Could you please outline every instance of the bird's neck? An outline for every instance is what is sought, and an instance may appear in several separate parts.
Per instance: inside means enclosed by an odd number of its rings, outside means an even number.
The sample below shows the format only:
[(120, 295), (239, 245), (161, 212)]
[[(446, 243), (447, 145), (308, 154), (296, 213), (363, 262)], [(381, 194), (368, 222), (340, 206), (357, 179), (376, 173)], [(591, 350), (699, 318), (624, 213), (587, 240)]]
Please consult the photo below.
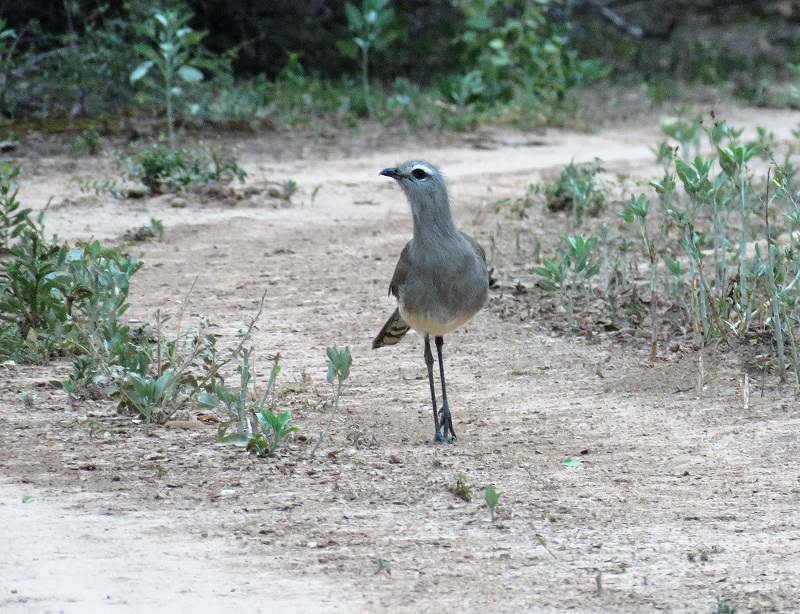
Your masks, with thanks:
[(418, 210), (412, 210), (413, 228), (413, 236), (416, 242), (421, 243), (429, 241), (441, 241), (441, 239), (456, 235), (458, 232), (453, 221), (449, 206), (436, 208), (421, 208)]

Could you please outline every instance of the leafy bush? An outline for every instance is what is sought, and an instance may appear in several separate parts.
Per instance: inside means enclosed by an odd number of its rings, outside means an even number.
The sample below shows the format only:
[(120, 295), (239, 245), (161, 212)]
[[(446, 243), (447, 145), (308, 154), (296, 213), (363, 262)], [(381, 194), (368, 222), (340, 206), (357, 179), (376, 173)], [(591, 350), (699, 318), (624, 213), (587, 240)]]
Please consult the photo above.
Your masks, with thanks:
[(289, 52), (285, 66), (273, 81), (262, 75), (234, 85), (221, 93), (219, 97), (211, 106), (211, 112), (233, 119), (249, 119), (253, 118), (270, 119), (275, 123), (293, 126), (307, 126), (318, 118), (348, 115), (350, 108), (350, 95), (353, 89), (345, 82), (339, 83), (324, 79), (319, 72), (307, 71), (300, 62), (299, 54)]
[(81, 346), (83, 339), (104, 328), (114, 329), (125, 310), (129, 280), (142, 264), (116, 249), (105, 249), (96, 241), (69, 246), (44, 239), (44, 213), (40, 213), (36, 221), (30, 219), (30, 209), (21, 209), (16, 199), (16, 180), (20, 170), (5, 164), (0, 172), (0, 313), (0, 321), (5, 323), (1, 334), (7, 343), (2, 346), (8, 357), (16, 359), (46, 358), (56, 353), (71, 353)]
[[(278, 414), (266, 406), (280, 370), (277, 357), (271, 370), (269, 379), (265, 389), (258, 401), (252, 402), (248, 400), (248, 387), (252, 378), (250, 359), (251, 350), (243, 350), (241, 354), (242, 364), (236, 367), (241, 379), (238, 390), (229, 389), (221, 379), (214, 382), (211, 391), (200, 394), (198, 400), (201, 404), (216, 408), (224, 408), (232, 419), (221, 424), (218, 430), (218, 442), (243, 447), (262, 457), (271, 456), (297, 428), (287, 426), (292, 416), (289, 411)], [(235, 432), (229, 432), (232, 426)]]
[[(797, 170), (789, 154), (782, 163), (776, 161), (768, 131), (759, 129), (757, 141), (742, 141), (742, 132), (719, 120), (702, 126), (699, 120), (672, 119), (661, 122), (668, 139), (658, 150), (665, 168), (664, 176), (649, 182), (654, 194), (633, 195), (619, 214), (625, 224), (620, 230), (624, 238), (614, 242), (604, 221), (601, 231), (604, 240), (564, 237), (569, 248), (536, 269), (540, 287), (563, 294), (570, 327), (576, 327), (573, 298), (582, 294), (588, 299), (597, 290), (611, 308), (613, 322), (619, 296), (627, 294), (631, 310), (648, 303), (652, 358), (656, 357), (659, 339), (689, 330), (693, 344), (700, 346), (718, 339), (761, 345), (766, 339), (782, 380), (790, 365), (800, 387), (800, 357), (797, 346), (800, 323), (800, 251), (796, 233), (800, 230), (800, 193)], [(641, 253), (632, 248), (635, 235), (639, 236), (646, 261), (649, 295), (644, 303), (638, 300), (638, 280), (631, 272), (639, 270)], [(769, 158), (770, 166), (762, 183), (752, 163), (759, 157)], [(646, 312), (636, 317), (644, 327)]]
[(518, 13), (508, 12), (506, 4), (489, 0), (477, 0), (464, 5), (466, 20), (464, 30), (457, 39), (461, 49), (462, 64), (468, 70), (456, 79), (450, 78), (440, 82), (445, 97), (460, 106), (474, 104), (484, 108), (513, 104), (517, 106), (545, 109), (563, 101), (566, 91), (573, 86), (603, 78), (610, 72), (596, 61), (579, 60), (576, 54), (567, 47), (568, 24), (557, 24), (546, 19), (542, 7), (527, 2)]
[(116, 14), (104, 5), (83, 14), (78, 3), (68, 5), (67, 32), (45, 30), (37, 19), (18, 26), (14, 36), (6, 39), (14, 42), (4, 50), (0, 42), (0, 83), (6, 86), (0, 88), (0, 114), (11, 117), (27, 116), (56, 117), (88, 115), (96, 116), (126, 108), (131, 97), (131, 92), (127, 77), (135, 62), (129, 50), (134, 36), (133, 24), (137, 21), (135, 17)]
[(544, 194), (546, 208), (551, 211), (558, 211), (567, 210), (572, 212), (579, 226), (587, 215), (595, 217), (600, 213), (606, 202), (608, 194), (608, 188), (600, 183), (595, 179), (596, 175), (604, 171), (602, 167), (602, 161), (596, 158), (591, 164), (577, 165), (572, 162), (561, 171), (558, 180), (551, 182), (546, 182), (539, 190)]
[(227, 182), (237, 179), (243, 182), (248, 174), (237, 163), (234, 157), (215, 152), (205, 155), (199, 155), (184, 149), (176, 149), (166, 145), (155, 143), (132, 156), (121, 161), (127, 164), (127, 172), (122, 176), (127, 180), (142, 184), (152, 194), (159, 194), (168, 191), (180, 190), (192, 184)]

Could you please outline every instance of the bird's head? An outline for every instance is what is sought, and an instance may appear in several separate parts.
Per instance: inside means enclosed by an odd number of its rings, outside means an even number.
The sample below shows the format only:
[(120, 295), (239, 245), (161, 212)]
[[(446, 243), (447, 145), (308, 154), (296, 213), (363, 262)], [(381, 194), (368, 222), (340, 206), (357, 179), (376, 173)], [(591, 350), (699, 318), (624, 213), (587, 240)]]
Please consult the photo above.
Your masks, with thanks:
[(430, 163), (418, 160), (411, 160), (403, 163), (395, 167), (385, 168), (379, 174), (395, 179), (403, 190), (414, 212), (419, 213), (426, 211), (439, 211), (446, 210), (449, 218), (449, 205), (446, 182), (440, 171)]

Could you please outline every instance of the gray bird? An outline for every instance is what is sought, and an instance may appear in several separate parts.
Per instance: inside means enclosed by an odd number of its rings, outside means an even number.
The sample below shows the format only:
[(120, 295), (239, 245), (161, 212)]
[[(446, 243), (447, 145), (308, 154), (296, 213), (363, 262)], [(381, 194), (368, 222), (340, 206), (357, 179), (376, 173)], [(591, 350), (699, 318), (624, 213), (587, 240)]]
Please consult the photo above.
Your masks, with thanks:
[[(373, 349), (396, 344), (411, 327), (424, 337), (424, 357), (427, 366), (435, 427), (434, 443), (451, 442), (456, 438), (447, 399), (442, 353), (443, 337), (465, 323), (484, 307), (488, 299), (489, 281), (484, 250), (475, 240), (455, 227), (450, 210), (447, 188), (444, 178), (436, 167), (424, 161), (414, 160), (381, 171), (380, 175), (392, 178), (400, 185), (411, 208), (413, 223), (413, 237), (402, 251), (390, 284), (389, 293), (397, 298), (399, 305), (372, 343)], [(437, 410), (430, 337), (434, 337), (437, 350), (442, 392), (442, 408)]]

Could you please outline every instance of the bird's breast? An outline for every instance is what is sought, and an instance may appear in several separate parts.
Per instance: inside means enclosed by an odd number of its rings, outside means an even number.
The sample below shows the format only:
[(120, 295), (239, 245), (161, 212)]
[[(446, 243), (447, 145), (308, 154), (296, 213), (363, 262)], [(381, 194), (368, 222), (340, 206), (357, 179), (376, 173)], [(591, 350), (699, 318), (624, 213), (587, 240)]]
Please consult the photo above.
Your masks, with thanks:
[(450, 319), (443, 318), (431, 313), (405, 311), (401, 305), (400, 312), (404, 319), (410, 327), (422, 335), (439, 336), (443, 336), (452, 332), (468, 321), (475, 313), (462, 314)]

